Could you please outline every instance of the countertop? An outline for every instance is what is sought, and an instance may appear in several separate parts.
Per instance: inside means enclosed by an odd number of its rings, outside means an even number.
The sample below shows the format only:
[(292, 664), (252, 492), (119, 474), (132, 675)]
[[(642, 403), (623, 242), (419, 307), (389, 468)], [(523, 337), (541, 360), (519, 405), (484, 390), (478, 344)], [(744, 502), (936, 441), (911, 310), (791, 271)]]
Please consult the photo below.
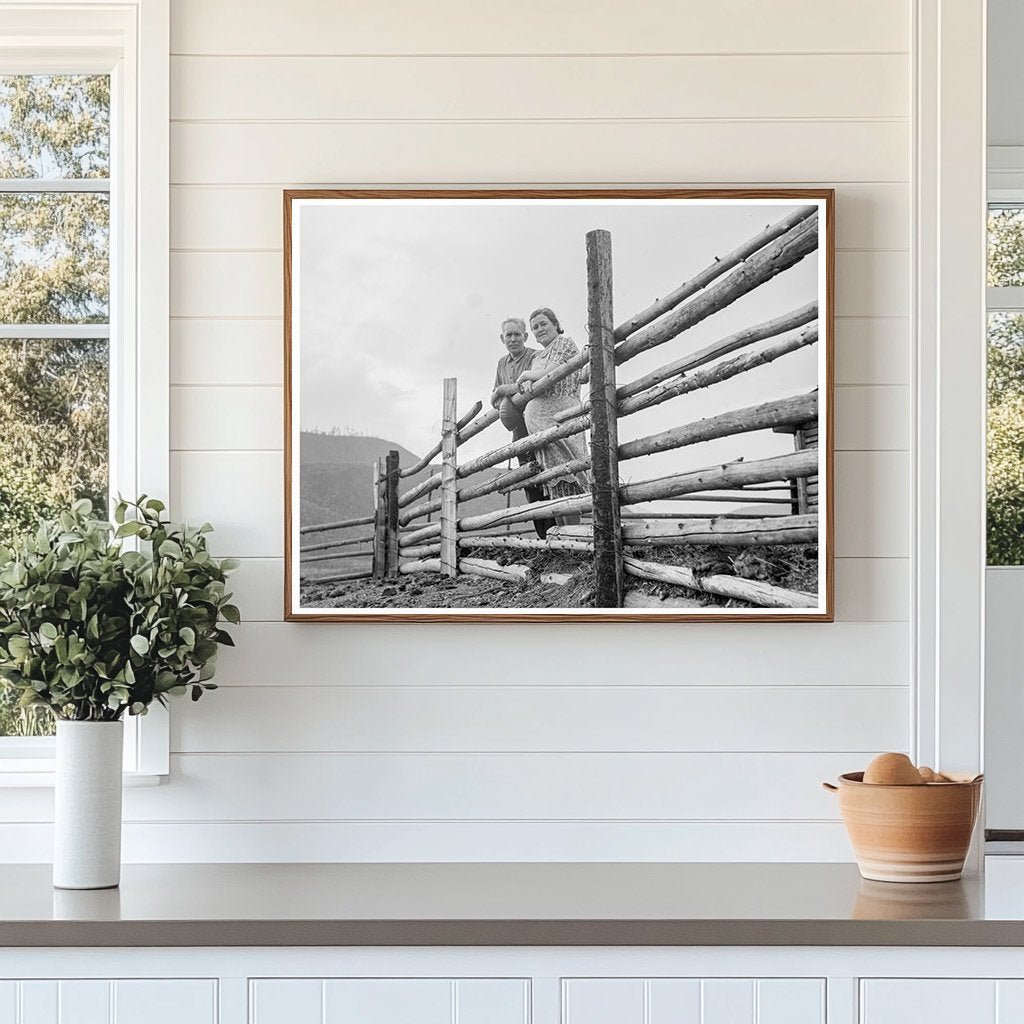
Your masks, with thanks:
[(555, 946), (762, 946), (791, 945), (1024, 946), (1024, 858), (988, 858), (993, 869), (952, 882), (913, 885), (861, 880), (854, 864), (517, 863), (125, 865), (120, 889), (76, 892), (52, 889), (50, 865), (8, 865), (0, 869), (0, 946), (485, 946), (508, 945)]

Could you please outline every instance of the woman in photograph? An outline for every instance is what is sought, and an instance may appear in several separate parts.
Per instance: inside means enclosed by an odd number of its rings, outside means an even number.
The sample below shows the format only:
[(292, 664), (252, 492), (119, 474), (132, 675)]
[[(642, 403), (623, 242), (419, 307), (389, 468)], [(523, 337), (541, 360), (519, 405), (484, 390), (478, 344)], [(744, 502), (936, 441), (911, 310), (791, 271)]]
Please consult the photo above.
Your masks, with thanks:
[[(567, 409), (578, 408), (580, 401), (580, 372), (576, 371), (563, 378), (546, 391), (534, 397), (532, 393), (533, 384), (561, 365), (579, 355), (579, 349), (571, 338), (565, 334), (554, 312), (549, 307), (541, 307), (530, 315), (530, 329), (543, 349), (534, 359), (531, 366), (519, 375), (518, 382), (521, 393), (529, 397), (523, 414), (530, 434), (558, 425), (554, 415)], [(551, 442), (535, 452), (536, 459), (544, 470), (588, 457), (584, 434), (580, 433)], [(550, 498), (568, 497), (588, 492), (590, 487), (589, 475), (586, 469), (578, 469), (547, 484), (547, 492)], [(580, 522), (579, 515), (556, 517), (557, 525), (574, 525)]]

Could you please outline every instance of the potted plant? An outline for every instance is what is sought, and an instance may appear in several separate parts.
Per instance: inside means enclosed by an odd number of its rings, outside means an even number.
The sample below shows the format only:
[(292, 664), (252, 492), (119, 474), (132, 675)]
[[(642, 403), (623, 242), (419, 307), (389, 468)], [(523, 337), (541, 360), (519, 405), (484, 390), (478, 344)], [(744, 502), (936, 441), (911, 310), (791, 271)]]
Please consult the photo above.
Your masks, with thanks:
[(145, 714), (154, 700), (166, 706), (169, 696), (189, 694), (196, 701), (211, 684), (219, 644), (234, 645), (222, 622), (239, 623), (239, 613), (225, 587), (226, 576), (239, 563), (211, 557), (206, 545), (209, 523), (196, 528), (168, 523), (163, 502), (144, 496), (135, 501), (118, 501), (113, 524), (93, 519), (90, 501), (79, 501), (7, 549), (0, 547), (0, 677), (20, 691), (22, 707), (46, 706), (56, 719), (57, 755), (55, 806), (54, 884), (61, 888), (106, 888), (119, 884), (123, 716)]

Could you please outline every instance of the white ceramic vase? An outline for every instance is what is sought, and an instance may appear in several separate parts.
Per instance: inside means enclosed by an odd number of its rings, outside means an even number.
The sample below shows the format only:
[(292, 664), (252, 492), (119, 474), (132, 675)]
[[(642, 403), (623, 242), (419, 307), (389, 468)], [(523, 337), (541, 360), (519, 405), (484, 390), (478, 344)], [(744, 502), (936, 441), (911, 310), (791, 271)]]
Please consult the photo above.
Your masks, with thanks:
[(121, 854), (123, 722), (58, 721), (56, 728), (57, 749), (53, 883), (55, 887), (70, 889), (95, 889), (116, 887), (119, 883)]

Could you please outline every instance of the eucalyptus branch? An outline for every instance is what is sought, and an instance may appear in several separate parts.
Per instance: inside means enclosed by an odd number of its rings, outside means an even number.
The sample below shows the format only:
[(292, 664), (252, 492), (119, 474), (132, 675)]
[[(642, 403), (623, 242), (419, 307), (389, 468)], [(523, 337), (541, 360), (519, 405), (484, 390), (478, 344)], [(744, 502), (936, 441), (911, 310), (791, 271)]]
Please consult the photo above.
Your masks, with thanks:
[[(91, 503), (81, 500), (16, 543), (13, 550), (0, 549), (0, 676), (21, 692), (22, 707), (47, 706), (59, 719), (115, 721), (125, 713), (144, 714), (154, 700), (166, 705), (168, 696), (189, 693), (194, 701), (212, 684), (218, 647), (234, 643), (221, 624), (241, 621), (225, 585), (227, 576), (239, 563), (212, 558), (207, 548), (208, 523), (197, 528), (171, 524), (163, 515), (164, 503), (144, 496), (135, 501), (118, 501), (113, 525), (91, 518)], [(142, 550), (127, 550), (127, 538), (138, 538)]]

